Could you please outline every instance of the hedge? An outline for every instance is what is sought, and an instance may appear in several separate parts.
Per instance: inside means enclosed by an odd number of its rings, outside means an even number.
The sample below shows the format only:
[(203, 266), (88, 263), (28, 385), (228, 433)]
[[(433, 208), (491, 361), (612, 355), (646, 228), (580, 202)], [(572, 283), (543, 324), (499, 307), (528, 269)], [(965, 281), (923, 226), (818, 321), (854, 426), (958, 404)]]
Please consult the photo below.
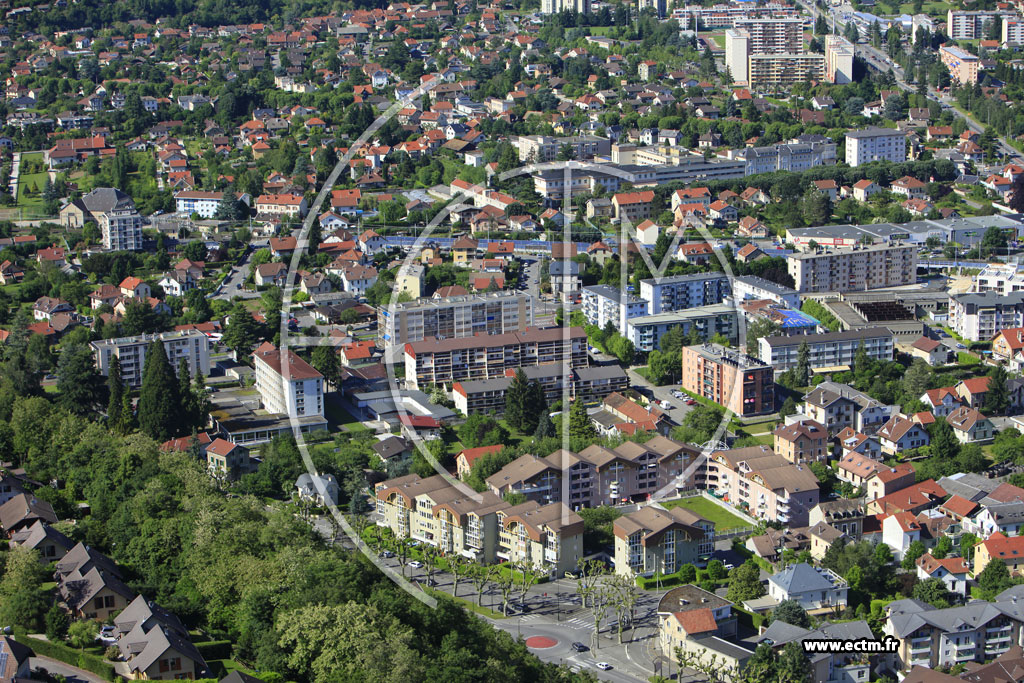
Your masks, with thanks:
[(63, 662), (100, 676), (109, 681), (118, 681), (114, 667), (99, 656), (81, 652), (64, 644), (33, 638), (29, 636), (18, 634), (18, 641), (32, 649), (36, 655), (47, 657)]
[(758, 633), (760, 632), (760, 628), (766, 618), (765, 615), (757, 614), (738, 607), (733, 604), (732, 609), (737, 617), (738, 623)]
[(230, 659), (232, 655), (232, 641), (228, 640), (219, 640), (217, 641), (211, 641), (195, 643), (195, 647), (206, 660)]

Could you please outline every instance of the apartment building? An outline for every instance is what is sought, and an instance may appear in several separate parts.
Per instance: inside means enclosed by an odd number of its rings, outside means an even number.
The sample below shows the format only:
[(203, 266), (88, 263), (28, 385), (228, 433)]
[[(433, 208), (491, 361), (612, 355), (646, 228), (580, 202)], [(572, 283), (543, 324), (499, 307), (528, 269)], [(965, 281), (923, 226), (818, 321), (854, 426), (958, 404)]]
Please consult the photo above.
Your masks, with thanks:
[(1003, 16), (1002, 21), (1001, 42), (1004, 47), (1010, 47), (1024, 44), (1024, 20), (1018, 17)]
[(886, 405), (864, 393), (838, 382), (826, 381), (820, 383), (803, 397), (805, 402), (799, 407), (802, 414), (822, 425), (832, 434), (836, 434), (848, 428), (859, 434), (872, 434), (889, 420), (898, 411), (898, 406)]
[(635, 225), (646, 219), (651, 217), (651, 208), (654, 197), (654, 191), (639, 191), (635, 192), (616, 193), (612, 198), (612, 202), (615, 212), (615, 218), (621, 221), (626, 220)]
[(271, 413), (284, 414), (291, 418), (308, 417), (324, 417), (323, 375), (291, 350), (281, 351), (267, 341), (258, 347), (253, 354), (256, 381), (255, 385), (265, 409)]
[(292, 194), (267, 194), (259, 196), (256, 200), (256, 209), (258, 214), (297, 217), (305, 216), (308, 206), (306, 200), (302, 195)]
[(739, 301), (750, 300), (771, 300), (790, 309), (799, 310), (801, 303), (800, 295), (796, 290), (764, 279), (756, 276), (740, 276), (732, 278), (731, 284), (733, 291), (733, 298)]
[(887, 635), (896, 638), (898, 642), (894, 663), (901, 671), (909, 671), (911, 667), (918, 666), (933, 669), (986, 661), (998, 657), (1021, 642), (1024, 596), (1019, 586), (1013, 586), (997, 596), (993, 602), (976, 600), (962, 606), (940, 609), (920, 601), (907, 599), (891, 602), (885, 608), (887, 619), (882, 631)]
[(770, 91), (787, 88), (795, 84), (824, 80), (826, 71), (826, 61), (824, 55), (798, 52), (793, 53), (749, 54), (747, 83), (753, 89)]
[(783, 523), (792, 528), (807, 526), (809, 511), (819, 504), (819, 491), (817, 479), (808, 467), (793, 464), (766, 446), (750, 447), (713, 452), (704, 464), (702, 472), (698, 474), (698, 486), (702, 486), (724, 501), (757, 518)]
[(734, 23), (734, 28), (745, 31), (749, 36), (749, 54), (776, 53), (801, 53), (803, 49), (803, 42), (804, 20), (799, 16), (789, 18), (757, 18), (737, 19)]
[(668, 574), (675, 573), (684, 563), (698, 564), (710, 557), (714, 551), (715, 523), (685, 508), (677, 507), (667, 510), (658, 504), (641, 507), (638, 511), (617, 518), (613, 524), (616, 573), (628, 576), (649, 576), (655, 573)]
[(591, 0), (541, 0), (541, 14), (556, 14), (565, 11), (574, 11), (581, 14), (589, 14), (591, 11)]
[(722, 303), (731, 294), (731, 287), (729, 277), (723, 273), (698, 273), (686, 275), (679, 275), (640, 280), (640, 298), (647, 303), (646, 313), (651, 315), (694, 308)]
[(693, 481), (677, 481), (700, 453), (693, 447), (659, 435), (642, 444), (627, 441), (612, 449), (596, 444), (576, 453), (560, 449), (544, 458), (525, 454), (485, 480), (489, 490), (500, 496), (510, 493), (521, 493), (531, 500), (543, 503), (562, 502), (575, 509), (646, 501), (650, 495), (667, 486), (674, 485), (679, 489), (693, 487)]
[(209, 337), (197, 330), (185, 330), (165, 333), (99, 340), (90, 343), (99, 373), (104, 376), (108, 376), (114, 358), (119, 362), (122, 380), (131, 388), (141, 388), (146, 354), (149, 346), (155, 341), (162, 342), (170, 365), (177, 373), (181, 359), (186, 360), (192, 377), (198, 372), (206, 376), (210, 372), (209, 351)]
[(973, 84), (977, 82), (980, 65), (980, 58), (955, 45), (944, 45), (939, 48), (939, 58), (949, 71), (951, 80), (961, 85), (968, 84)]
[(523, 331), (533, 325), (533, 297), (527, 292), (508, 290), (504, 291), (461, 295), (397, 303), (392, 306), (381, 306), (378, 310), (378, 337), (384, 345), (391, 346), (420, 341), (427, 338), (445, 339), (471, 337), (478, 334), (504, 334)]
[(518, 505), (511, 505), (492, 492), (471, 495), (463, 488), (454, 486), (439, 474), (422, 480), (416, 473), (379, 483), (375, 486), (375, 516), (377, 524), (391, 529), (398, 538), (408, 538), (433, 546), (444, 554), (457, 554), (482, 563), (507, 562), (522, 563), (547, 571), (552, 578), (576, 568), (582, 556), (583, 519), (561, 503), (541, 504), (531, 501)]
[(581, 327), (561, 328), (526, 329), (522, 332), (439, 340), (431, 338), (405, 344), (405, 380), (408, 388), (417, 389), (425, 384), (447, 384), (460, 381), (505, 377), (505, 370), (552, 364), (557, 364), (567, 370), (589, 366), (586, 332)]
[(748, 7), (740, 4), (716, 4), (712, 6), (689, 5), (674, 9), (672, 15), (677, 21), (681, 29), (685, 30), (696, 29), (700, 26), (702, 30), (706, 30), (733, 27), (737, 20), (765, 18), (789, 18), (798, 16), (798, 10), (791, 6), (786, 6), (775, 2), (771, 2), (761, 6)]
[(951, 295), (949, 299), (949, 326), (958, 336), (971, 341), (986, 341), (992, 339), (1001, 329), (1024, 327), (1024, 292), (1015, 292), (1004, 294), (994, 291), (982, 293), (974, 293)]
[(645, 9), (653, 9), (655, 12), (658, 18), (664, 18), (666, 14), (666, 7), (667, 3), (666, 0), (638, 0), (637, 7), (639, 12)]
[(853, 77), (854, 45), (839, 35), (830, 34), (825, 36), (825, 57), (826, 63), (825, 76), (828, 81), (837, 84), (844, 84), (852, 82)]
[(564, 171), (551, 169), (532, 173), (535, 189), (546, 201), (549, 206), (559, 206), (568, 191), (573, 196), (591, 192), (599, 186), (608, 192), (615, 192), (625, 183), (630, 183), (635, 187), (648, 187), (676, 181), (686, 183), (739, 178), (744, 177), (745, 161), (718, 158), (706, 159), (701, 155), (691, 155), (674, 159), (672, 163), (642, 164), (638, 150), (634, 146), (612, 145), (612, 157), (617, 173), (613, 175), (594, 169), (578, 169), (574, 171), (567, 187)]
[(646, 315), (649, 308), (648, 302), (616, 287), (605, 285), (591, 285), (583, 288), (581, 296), (582, 310), (587, 322), (603, 329), (610, 322), (621, 334), (624, 330), (629, 319)]
[(769, 146), (749, 147), (725, 152), (725, 158), (743, 160), (745, 164), (744, 175), (753, 175), (781, 171), (801, 172), (825, 165), (833, 165), (836, 160), (836, 144), (831, 142), (811, 142), (809, 143), (785, 143)]
[(840, 249), (791, 254), (787, 258), (788, 273), (793, 277), (796, 288), (799, 292), (846, 292), (914, 284), (917, 280), (917, 247), (910, 245), (894, 245), (880, 244)]
[(1014, 19), (1018, 16), (1015, 12), (1009, 11), (984, 10), (972, 11), (948, 9), (947, 15), (946, 34), (953, 40), (970, 40), (983, 39), (987, 37), (989, 26), (1000, 22), (1005, 18)]
[(790, 462), (800, 464), (823, 461), (828, 459), (830, 448), (830, 442), (828, 432), (823, 425), (812, 419), (800, 419), (791, 423), (781, 425), (772, 432), (775, 452)]
[(739, 416), (767, 414), (775, 411), (773, 368), (755, 359), (717, 344), (704, 344), (682, 348), (682, 388), (718, 403)]
[(185, 190), (175, 193), (176, 211), (179, 215), (189, 216), (196, 214), (205, 219), (212, 219), (223, 202), (227, 193), (223, 192), (216, 192), (192, 190)]
[(1017, 292), (1024, 291), (1024, 271), (1019, 264), (998, 264), (987, 264), (973, 279), (971, 291), (979, 293), (992, 292), (997, 292), (1005, 296)]
[(872, 127), (860, 130), (854, 130), (846, 132), (846, 148), (845, 159), (847, 164), (854, 167), (874, 161), (890, 161), (898, 164), (906, 161), (906, 133), (897, 129)]
[[(622, 368), (617, 364), (576, 368), (568, 371), (559, 365), (550, 364), (541, 366), (521, 368), (529, 381), (537, 381), (543, 389), (548, 404), (563, 400), (565, 385), (567, 381), (571, 400), (582, 400), (586, 402), (602, 399), (613, 392), (625, 390), (629, 385), (629, 380)], [(465, 415), (494, 412), (501, 415), (504, 411), (506, 394), (516, 371), (509, 369), (503, 378), (470, 380), (453, 383), (452, 396), (456, 409)]]
[(553, 137), (541, 135), (529, 135), (516, 138), (516, 144), (520, 162), (542, 163), (555, 161), (564, 148), (571, 148), (574, 160), (588, 160), (598, 156), (604, 156), (610, 154), (611, 140), (605, 137), (585, 136)]
[(708, 341), (718, 333), (733, 341), (738, 340), (738, 313), (734, 307), (724, 304), (716, 304), (683, 310), (665, 312), (633, 318), (627, 321), (627, 338), (634, 343), (637, 350), (648, 351), (660, 349), (662, 335), (675, 328), (681, 327), (684, 334), (689, 335), (692, 329), (696, 329), (700, 339)]
[(895, 347), (893, 334), (886, 328), (877, 327), (809, 335), (764, 337), (759, 340), (759, 357), (763, 362), (772, 366), (780, 372), (796, 366), (799, 347), (805, 342), (809, 348), (809, 364), (811, 369), (828, 368), (843, 366), (852, 366), (858, 349), (862, 342), (870, 359), (889, 361), (893, 360)]

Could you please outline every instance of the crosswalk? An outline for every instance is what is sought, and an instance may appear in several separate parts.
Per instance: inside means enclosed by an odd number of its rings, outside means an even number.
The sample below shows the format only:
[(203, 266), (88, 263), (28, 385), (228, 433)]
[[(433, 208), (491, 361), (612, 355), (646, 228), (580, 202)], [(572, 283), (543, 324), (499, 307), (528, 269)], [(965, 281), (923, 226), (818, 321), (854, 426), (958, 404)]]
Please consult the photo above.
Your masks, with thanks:
[[(562, 626), (575, 629), (592, 629), (593, 625), (592, 620), (585, 616), (566, 618), (556, 623)], [(520, 619), (521, 623), (528, 623), (543, 620), (553, 621), (553, 615), (535, 613), (521, 616)]]

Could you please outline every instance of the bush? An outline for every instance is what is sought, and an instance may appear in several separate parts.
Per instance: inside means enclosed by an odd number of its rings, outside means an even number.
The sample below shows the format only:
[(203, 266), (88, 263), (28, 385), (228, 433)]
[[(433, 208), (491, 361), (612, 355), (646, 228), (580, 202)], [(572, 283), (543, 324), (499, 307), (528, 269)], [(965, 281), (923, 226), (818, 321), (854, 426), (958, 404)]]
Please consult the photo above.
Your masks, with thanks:
[(221, 640), (217, 641), (212, 641), (195, 643), (195, 647), (206, 660), (219, 659), (230, 659), (232, 655), (232, 642), (229, 640)]
[(107, 660), (114, 661), (118, 661), (120, 658), (120, 652), (119, 648), (115, 645), (111, 645), (106, 648), (104, 655)]

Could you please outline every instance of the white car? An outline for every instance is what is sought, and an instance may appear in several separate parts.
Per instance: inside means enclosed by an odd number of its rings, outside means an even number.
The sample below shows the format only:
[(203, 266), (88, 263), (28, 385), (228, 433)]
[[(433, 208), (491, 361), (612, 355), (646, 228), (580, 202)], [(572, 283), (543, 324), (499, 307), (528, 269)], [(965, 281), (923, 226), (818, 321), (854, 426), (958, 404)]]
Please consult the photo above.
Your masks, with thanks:
[(606, 662), (600, 661), (594, 665), (599, 669), (605, 671), (612, 669), (612, 666)]
[(419, 561), (415, 560), (408, 562), (408, 566), (415, 569), (418, 569), (423, 567), (423, 563)]

